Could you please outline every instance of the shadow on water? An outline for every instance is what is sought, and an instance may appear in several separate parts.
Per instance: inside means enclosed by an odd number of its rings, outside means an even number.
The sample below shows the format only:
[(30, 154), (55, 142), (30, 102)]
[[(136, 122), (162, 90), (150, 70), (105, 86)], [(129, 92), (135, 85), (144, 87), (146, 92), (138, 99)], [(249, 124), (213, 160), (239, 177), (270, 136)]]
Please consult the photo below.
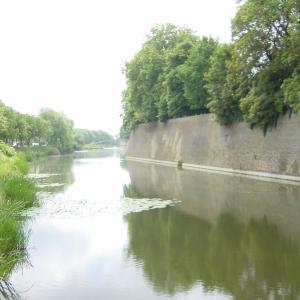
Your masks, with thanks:
[(188, 291), (196, 285), (201, 284), (206, 292), (219, 291), (232, 295), (236, 299), (298, 299), (300, 295), (300, 221), (298, 217), (300, 212), (299, 187), (236, 177), (188, 171), (179, 171), (173, 168), (128, 162), (128, 168), (131, 179), (131, 186), (126, 186), (125, 191), (133, 195), (141, 195), (148, 198), (159, 197), (163, 199), (176, 199), (182, 201), (179, 205), (161, 210), (148, 211), (137, 214), (129, 214), (125, 218), (128, 225), (129, 241), (127, 255), (142, 265), (145, 274), (157, 292), (173, 295), (180, 291)]

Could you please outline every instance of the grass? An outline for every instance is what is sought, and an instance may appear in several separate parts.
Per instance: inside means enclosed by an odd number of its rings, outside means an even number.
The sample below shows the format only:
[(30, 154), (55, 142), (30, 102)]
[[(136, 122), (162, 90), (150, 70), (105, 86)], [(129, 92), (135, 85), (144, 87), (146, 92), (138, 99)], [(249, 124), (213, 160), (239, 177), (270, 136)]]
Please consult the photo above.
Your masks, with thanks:
[(5, 216), (5, 217), (2, 216), (0, 224), (0, 280), (7, 280), (9, 276), (14, 269), (18, 265), (26, 260), (26, 252), (27, 236), (23, 230), (23, 226), (22, 222), (15, 217), (9, 216), (10, 217)]
[(42, 146), (38, 147), (22, 147), (17, 149), (18, 152), (24, 155), (27, 161), (32, 161), (32, 160), (37, 158), (49, 156), (54, 155), (59, 155), (60, 153), (60, 152), (56, 147), (52, 146)]
[(36, 190), (34, 181), (30, 179), (22, 177), (14, 177), (7, 179), (2, 186), (2, 190), (6, 198), (7, 199), (13, 204), (17, 204), (16, 206), (20, 208), (20, 210), (26, 209), (31, 207), (35, 205), (36, 203)]
[(91, 144), (86, 144), (82, 146), (82, 149), (85, 150), (89, 150), (102, 149), (103, 147), (103, 146), (99, 144), (95, 144), (93, 143)]
[(24, 231), (22, 218), (20, 213), (25, 210), (37, 204), (35, 182), (24, 175), (28, 172), (28, 165), (24, 155), (16, 152), (8, 146), (0, 142), (0, 297), (16, 297), (15, 292), (8, 280), (11, 273), (15, 268), (26, 261), (27, 255), (26, 249), (27, 241), (27, 235)]

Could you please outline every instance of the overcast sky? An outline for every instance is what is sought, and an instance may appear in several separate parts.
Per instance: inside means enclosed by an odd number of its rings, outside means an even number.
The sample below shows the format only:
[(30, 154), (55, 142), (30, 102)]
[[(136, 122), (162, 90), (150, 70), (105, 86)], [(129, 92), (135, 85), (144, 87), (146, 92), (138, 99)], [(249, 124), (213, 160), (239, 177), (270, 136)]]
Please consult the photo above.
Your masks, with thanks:
[(24, 113), (37, 114), (42, 107), (49, 107), (62, 112), (75, 121), (75, 127), (104, 130), (116, 135), (121, 124), (121, 93), (125, 86), (125, 80), (121, 71), (124, 61), (131, 59), (141, 46), (146, 36), (154, 25), (169, 22), (181, 26), (185, 25), (200, 35), (209, 35), (224, 41), (230, 41), (230, 21), (236, 10), (236, 0), (113, 0), (107, 1), (91, 0), (0, 0), (0, 98), (8, 105)]

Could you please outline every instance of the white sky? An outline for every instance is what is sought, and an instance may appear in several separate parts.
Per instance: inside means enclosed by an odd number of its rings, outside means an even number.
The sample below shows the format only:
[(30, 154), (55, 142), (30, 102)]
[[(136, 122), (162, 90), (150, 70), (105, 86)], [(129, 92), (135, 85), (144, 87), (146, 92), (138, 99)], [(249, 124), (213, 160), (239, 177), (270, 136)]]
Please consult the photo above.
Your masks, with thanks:
[(224, 41), (230, 41), (230, 21), (236, 10), (236, 0), (119, 0), (104, 1), (97, 0), (0, 0), (0, 97), (5, 103), (23, 113), (37, 114), (42, 107), (49, 107), (62, 112), (75, 121), (76, 128), (101, 129), (114, 134), (118, 133), (121, 122), (121, 93), (125, 86), (125, 79), (121, 71), (124, 61), (131, 59), (140, 48), (146, 36), (154, 25), (169, 22), (181, 26), (185, 25), (200, 35), (209, 35)]

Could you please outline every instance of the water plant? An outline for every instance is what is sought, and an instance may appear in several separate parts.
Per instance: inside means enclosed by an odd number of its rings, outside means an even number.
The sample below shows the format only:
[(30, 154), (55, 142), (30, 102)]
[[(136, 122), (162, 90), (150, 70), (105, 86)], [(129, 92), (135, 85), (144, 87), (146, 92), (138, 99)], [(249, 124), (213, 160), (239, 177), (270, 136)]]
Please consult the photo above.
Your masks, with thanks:
[(177, 160), (177, 167), (178, 169), (182, 169), (183, 165), (183, 161), (181, 160)]

